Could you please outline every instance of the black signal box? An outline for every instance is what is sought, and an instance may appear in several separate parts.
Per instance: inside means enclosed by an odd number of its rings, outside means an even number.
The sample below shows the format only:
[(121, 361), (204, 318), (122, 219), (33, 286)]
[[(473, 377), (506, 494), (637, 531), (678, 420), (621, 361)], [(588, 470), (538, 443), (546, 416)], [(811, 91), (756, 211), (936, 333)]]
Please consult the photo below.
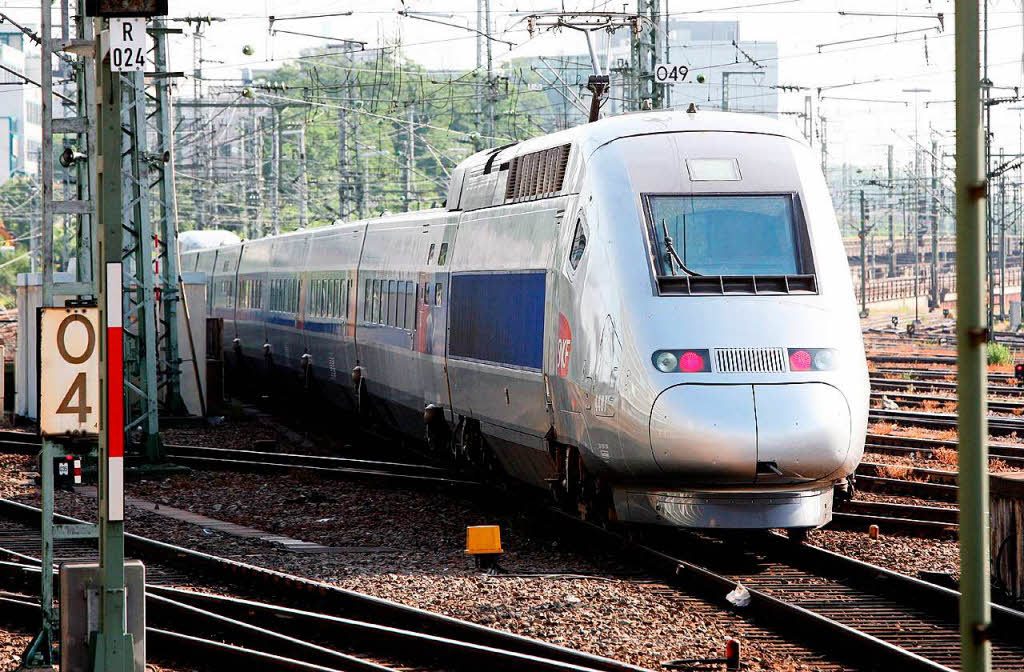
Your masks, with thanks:
[(167, 15), (168, 11), (168, 0), (86, 0), (85, 15), (96, 17), (147, 17)]

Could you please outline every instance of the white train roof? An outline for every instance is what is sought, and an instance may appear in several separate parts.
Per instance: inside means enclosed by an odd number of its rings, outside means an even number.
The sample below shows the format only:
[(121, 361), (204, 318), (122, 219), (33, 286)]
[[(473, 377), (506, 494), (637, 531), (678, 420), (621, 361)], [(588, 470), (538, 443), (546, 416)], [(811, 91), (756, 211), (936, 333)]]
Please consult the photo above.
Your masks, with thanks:
[(603, 145), (621, 138), (662, 133), (699, 132), (749, 133), (781, 136), (803, 143), (804, 139), (793, 126), (765, 116), (723, 112), (706, 112), (648, 111), (615, 116), (554, 133), (536, 137), (511, 145), (481, 151), (463, 160), (453, 171), (446, 206), (448, 210), (471, 210), (507, 203), (548, 197), (560, 192), (563, 182), (571, 183), (584, 158)]

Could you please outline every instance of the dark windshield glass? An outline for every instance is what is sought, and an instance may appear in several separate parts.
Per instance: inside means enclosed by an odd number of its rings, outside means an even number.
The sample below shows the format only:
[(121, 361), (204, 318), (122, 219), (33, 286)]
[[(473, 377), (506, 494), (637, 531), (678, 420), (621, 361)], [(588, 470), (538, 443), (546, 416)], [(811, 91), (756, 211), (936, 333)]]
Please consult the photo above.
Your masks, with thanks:
[(649, 198), (658, 274), (663, 276), (692, 274), (705, 275), (789, 275), (801, 273), (800, 253), (791, 197), (786, 195), (752, 196), (653, 196)]

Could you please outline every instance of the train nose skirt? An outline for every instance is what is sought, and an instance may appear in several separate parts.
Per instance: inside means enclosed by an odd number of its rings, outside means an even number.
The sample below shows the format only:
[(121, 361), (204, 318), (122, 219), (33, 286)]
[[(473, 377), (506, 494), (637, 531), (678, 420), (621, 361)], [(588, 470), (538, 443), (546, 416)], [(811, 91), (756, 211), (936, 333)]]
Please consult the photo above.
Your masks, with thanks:
[(832, 519), (833, 487), (828, 487), (797, 491), (725, 492), (648, 491), (625, 488), (617, 489), (614, 494), (616, 513), (623, 522), (664, 525), (706, 529), (755, 529), (819, 527), (828, 523)]
[(851, 413), (845, 397), (837, 388), (823, 383), (810, 382), (793, 384), (680, 384), (664, 390), (654, 402), (650, 423), (650, 438), (654, 461), (667, 477), (702, 478), (713, 484), (756, 484), (762, 486), (787, 483), (805, 483), (828, 478), (842, 468), (849, 453), (851, 435)]

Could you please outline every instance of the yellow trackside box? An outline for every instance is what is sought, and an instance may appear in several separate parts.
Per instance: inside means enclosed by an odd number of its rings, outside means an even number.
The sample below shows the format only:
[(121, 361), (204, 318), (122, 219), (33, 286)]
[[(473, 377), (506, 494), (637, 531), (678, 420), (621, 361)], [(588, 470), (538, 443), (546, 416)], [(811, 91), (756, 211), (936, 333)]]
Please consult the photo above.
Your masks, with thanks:
[(466, 548), (466, 553), (472, 555), (486, 555), (499, 554), (503, 553), (501, 545), (500, 532), (499, 526), (495, 525), (488, 525), (486, 526), (473, 526), (467, 527)]

